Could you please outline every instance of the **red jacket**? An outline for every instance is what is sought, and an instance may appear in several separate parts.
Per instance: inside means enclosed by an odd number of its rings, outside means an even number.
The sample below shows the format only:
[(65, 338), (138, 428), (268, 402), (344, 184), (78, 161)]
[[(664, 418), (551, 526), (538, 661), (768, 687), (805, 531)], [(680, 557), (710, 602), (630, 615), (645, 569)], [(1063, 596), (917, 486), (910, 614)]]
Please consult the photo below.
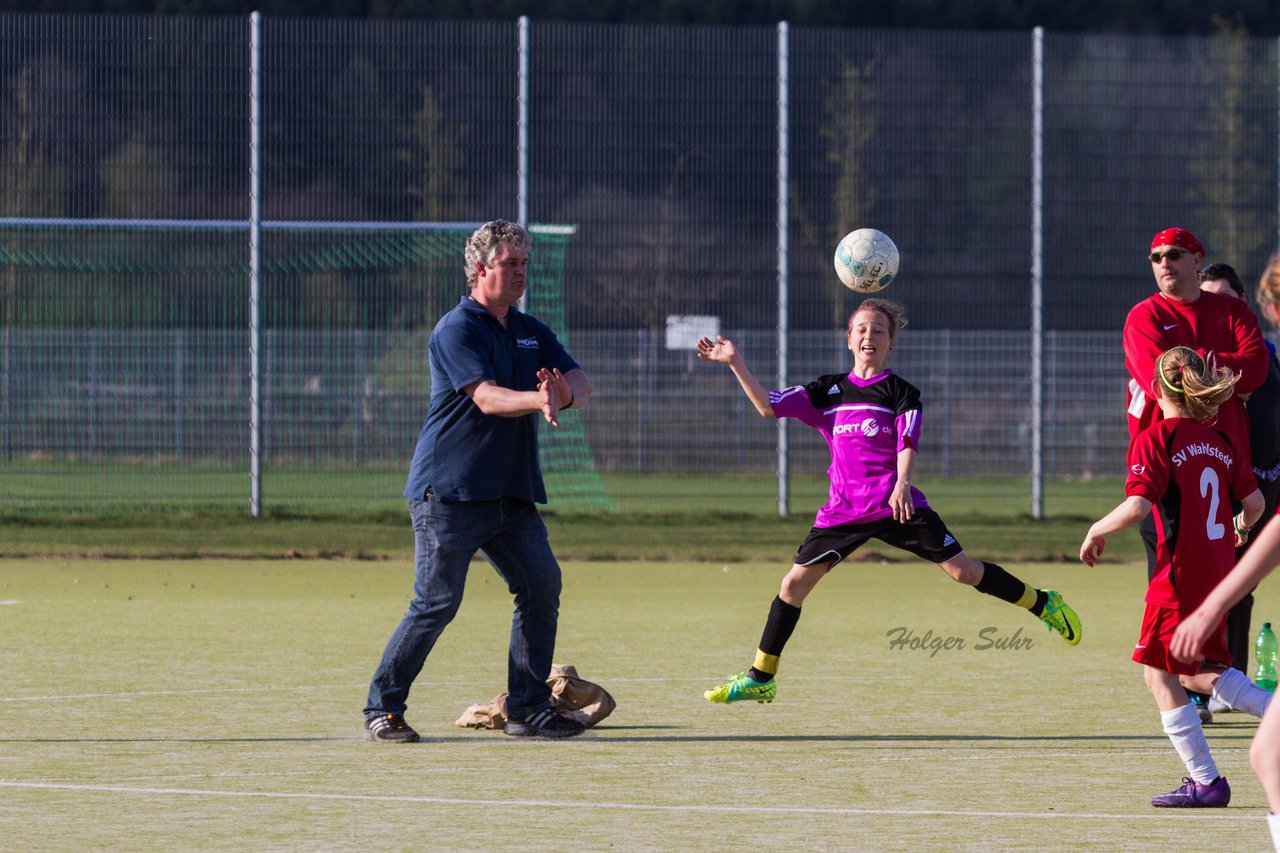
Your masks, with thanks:
[(1131, 445), (1135, 436), (1162, 417), (1152, 391), (1155, 360), (1161, 353), (1175, 346), (1186, 346), (1241, 375), (1235, 394), (1219, 411), (1218, 421), (1244, 451), (1248, 449), (1248, 419), (1239, 395), (1251, 393), (1266, 379), (1269, 356), (1256, 318), (1244, 299), (1202, 290), (1195, 301), (1186, 303), (1167, 298), (1159, 292), (1133, 306), (1126, 319), (1123, 334), (1126, 366), (1131, 378), (1128, 388), (1128, 422)]

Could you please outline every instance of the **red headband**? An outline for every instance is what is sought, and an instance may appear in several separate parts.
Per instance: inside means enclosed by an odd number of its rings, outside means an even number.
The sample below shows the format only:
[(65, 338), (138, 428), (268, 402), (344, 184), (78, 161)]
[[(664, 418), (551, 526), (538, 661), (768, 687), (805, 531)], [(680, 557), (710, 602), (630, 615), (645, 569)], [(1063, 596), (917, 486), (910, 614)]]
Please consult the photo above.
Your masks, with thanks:
[(1184, 229), (1175, 227), (1163, 230), (1155, 235), (1152, 240), (1151, 247), (1152, 251), (1161, 246), (1169, 245), (1178, 247), (1196, 254), (1204, 255), (1204, 249), (1201, 243), (1194, 234)]

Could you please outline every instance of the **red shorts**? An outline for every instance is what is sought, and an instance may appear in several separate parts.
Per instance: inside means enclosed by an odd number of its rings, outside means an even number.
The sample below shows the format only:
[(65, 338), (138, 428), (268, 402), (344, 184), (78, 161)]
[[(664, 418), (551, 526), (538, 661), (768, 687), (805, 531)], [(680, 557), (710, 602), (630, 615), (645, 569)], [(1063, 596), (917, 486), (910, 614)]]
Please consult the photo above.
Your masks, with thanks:
[[(1175, 675), (1196, 675), (1200, 670), (1201, 662), (1186, 663), (1175, 658), (1169, 650), (1173, 635), (1181, 621), (1178, 610), (1160, 607), (1147, 603), (1139, 640), (1135, 648), (1131, 660)], [(1203, 651), (1204, 662), (1225, 667), (1231, 666), (1232, 658), (1226, 643), (1226, 617), (1206, 642)]]

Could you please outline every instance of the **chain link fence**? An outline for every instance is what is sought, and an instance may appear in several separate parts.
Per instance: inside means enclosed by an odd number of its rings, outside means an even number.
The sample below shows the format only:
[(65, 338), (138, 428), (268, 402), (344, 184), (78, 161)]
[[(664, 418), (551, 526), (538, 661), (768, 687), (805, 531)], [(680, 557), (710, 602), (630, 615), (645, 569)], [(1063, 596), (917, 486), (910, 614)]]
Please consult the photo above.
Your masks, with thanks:
[[(1277, 43), (1228, 33), (1199, 37), (1045, 34), (1039, 67), (1031, 34), (743, 27), (677, 27), (527, 22), (469, 22), (299, 19), (247, 18), (0, 14), (0, 502), (65, 507), (150, 495), (160, 504), (244, 504), (248, 443), (248, 254), (243, 231), (257, 197), (263, 220), (279, 224), (479, 222), (500, 216), (574, 225), (557, 285), (565, 337), (599, 389), (582, 421), (595, 467), (604, 472), (772, 471), (777, 428), (752, 413), (729, 375), (666, 345), (671, 317), (709, 317), (744, 346), (757, 375), (776, 385), (779, 317), (779, 76), (785, 71), (789, 383), (848, 366), (839, 331), (858, 299), (835, 282), (830, 253), (843, 232), (869, 225), (891, 234), (902, 251), (902, 275), (887, 294), (906, 304), (911, 321), (893, 366), (925, 392), (924, 474), (1026, 476), (1029, 471), (1034, 78), (1043, 71), (1044, 474), (1053, 478), (1121, 474), (1126, 439), (1120, 330), (1126, 310), (1154, 288), (1145, 254), (1151, 233), (1174, 224), (1196, 231), (1210, 252), (1254, 280), (1277, 241)], [(455, 294), (424, 290), (412, 258), (385, 275), (361, 268), (359, 245), (314, 244), (329, 265), (266, 272), (262, 280), (264, 489), (267, 505), (306, 508), (317, 498), (313, 487), (284, 488), (294, 474), (352, 469), (381, 473), (344, 493), (354, 504), (394, 496), (427, 402), (425, 350), (411, 348), (463, 286), (459, 257)], [(50, 244), (86, 245), (73, 229), (91, 222), (101, 236), (93, 271), (41, 264)], [(789, 431), (796, 470), (824, 469), (825, 447), (805, 429)], [(187, 235), (144, 248), (127, 239), (141, 224), (183, 222)], [(259, 100), (252, 101), (251, 44), (259, 50)]]

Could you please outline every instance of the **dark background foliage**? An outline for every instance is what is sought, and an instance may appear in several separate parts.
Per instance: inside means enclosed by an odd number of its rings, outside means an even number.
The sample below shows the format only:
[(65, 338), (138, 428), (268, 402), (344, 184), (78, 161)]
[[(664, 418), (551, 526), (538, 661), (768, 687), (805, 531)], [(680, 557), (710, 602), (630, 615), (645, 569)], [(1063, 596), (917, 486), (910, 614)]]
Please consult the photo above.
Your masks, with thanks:
[(876, 27), (939, 29), (1025, 30), (1039, 25), (1053, 31), (1164, 34), (1209, 33), (1225, 22), (1254, 35), (1280, 35), (1280, 4), (1259, 0), (1166, 0), (1156, 3), (1117, 3), (1112, 0), (853, 0), (575, 0), (258, 0), (42, 0), (0, 0), (0, 11), (118, 13), (181, 15), (246, 14), (255, 10), (271, 16), (311, 16), (377, 18), (509, 19), (524, 15), (540, 20), (682, 24), (764, 24), (784, 20), (803, 26)]

